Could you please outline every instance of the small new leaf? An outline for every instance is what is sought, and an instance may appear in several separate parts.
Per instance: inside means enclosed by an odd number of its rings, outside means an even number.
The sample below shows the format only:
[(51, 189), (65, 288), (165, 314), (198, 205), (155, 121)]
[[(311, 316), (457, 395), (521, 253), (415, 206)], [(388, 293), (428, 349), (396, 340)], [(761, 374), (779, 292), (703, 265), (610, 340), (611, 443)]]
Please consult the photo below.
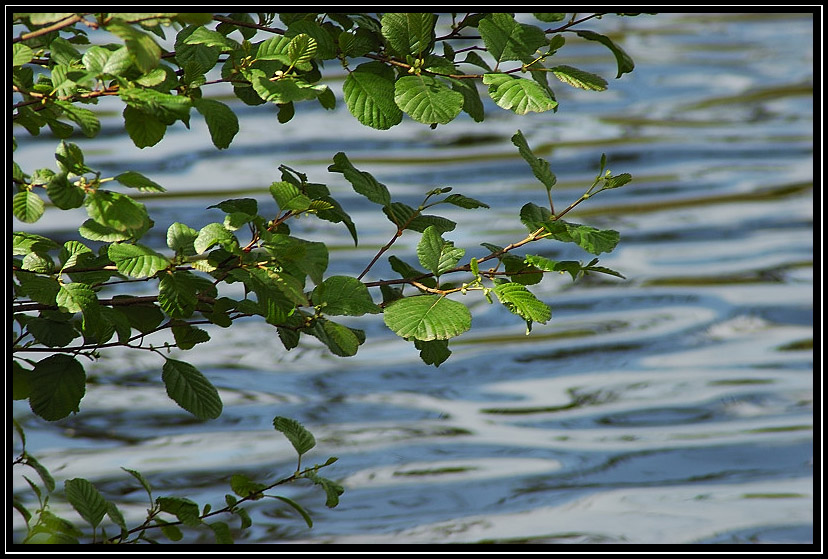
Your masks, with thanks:
[(316, 444), (315, 438), (304, 426), (294, 419), (277, 416), (273, 420), (273, 425), (276, 430), (284, 434), (295, 449), (300, 457), (313, 448)]

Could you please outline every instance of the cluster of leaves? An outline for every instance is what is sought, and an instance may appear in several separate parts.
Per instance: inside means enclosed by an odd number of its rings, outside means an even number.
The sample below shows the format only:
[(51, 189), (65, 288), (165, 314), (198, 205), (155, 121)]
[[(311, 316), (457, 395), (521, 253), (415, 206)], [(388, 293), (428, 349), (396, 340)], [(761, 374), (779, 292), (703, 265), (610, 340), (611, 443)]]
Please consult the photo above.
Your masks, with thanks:
[[(78, 104), (95, 103), (103, 96), (118, 96), (124, 103), (123, 117), (127, 131), (137, 147), (155, 146), (177, 120), (188, 126), (192, 107), (204, 117), (216, 148), (227, 148), (239, 130), (237, 117), (227, 104), (202, 96), (202, 87), (221, 82), (230, 83), (236, 96), (248, 106), (274, 102), (279, 108), (279, 122), (288, 122), (295, 114), (295, 103), (315, 100), (328, 110), (336, 106), (335, 94), (322, 82), (324, 61), (339, 60), (348, 72), (343, 87), (345, 105), (361, 124), (385, 130), (400, 123), (405, 113), (413, 120), (433, 126), (450, 123), (463, 111), (479, 122), (484, 120), (484, 106), (475, 83), (482, 80), (488, 95), (499, 107), (519, 114), (557, 110), (558, 104), (548, 79), (551, 75), (569, 86), (596, 91), (606, 90), (608, 82), (599, 75), (564, 64), (546, 64), (565, 45), (567, 33), (607, 46), (617, 60), (617, 77), (632, 71), (635, 65), (625, 51), (605, 35), (574, 27), (601, 14), (594, 14), (547, 29), (517, 21), (512, 13), (468, 14), (458, 21), (452, 16), (451, 32), (438, 38), (436, 13), (386, 13), (377, 18), (369, 14), (279, 13), (284, 28), (271, 27), (276, 14), (258, 14), (258, 23), (246, 12), (227, 15), (174, 13), (14, 14), (14, 22), (30, 29), (16, 38), (12, 46), (13, 87), (23, 100), (15, 104), (14, 121), (36, 135), (44, 126), (63, 139), (73, 134), (72, 122), (89, 138), (98, 133), (100, 124), (94, 113)], [(82, 52), (77, 47), (90, 43), (82, 25), (107, 31), (122, 39), (120, 43), (89, 46)], [(166, 39), (165, 26), (177, 26), (173, 52), (163, 49), (155, 38)], [(533, 15), (541, 22), (563, 22), (566, 13), (538, 13)], [(252, 43), (259, 30), (273, 36)], [(221, 77), (209, 80), (207, 74), (218, 66)], [(211, 20), (220, 22), (214, 30), (205, 27)], [(234, 32), (241, 34), (241, 41), (229, 36)], [(60, 30), (72, 35), (61, 38)], [(48, 70), (35, 72), (33, 66)]]
[[(205, 324), (227, 328), (240, 318), (257, 317), (273, 327), (286, 351), (298, 346), (303, 335), (315, 338), (337, 356), (354, 356), (366, 335), (338, 319), (380, 313), (389, 329), (416, 346), (424, 363), (438, 366), (450, 356), (449, 340), (471, 329), (469, 306), (457, 299), (477, 290), (491, 303), (496, 300), (531, 327), (551, 319), (551, 309), (528, 289), (550, 272), (569, 273), (573, 280), (586, 273), (621, 274), (590, 261), (554, 261), (537, 254), (518, 255), (516, 249), (543, 239), (573, 243), (595, 256), (615, 249), (619, 233), (565, 221), (562, 217), (593, 194), (629, 183), (630, 174), (612, 175), (602, 157), (599, 174), (585, 193), (562, 211), (555, 211), (552, 193), (556, 180), (548, 162), (536, 157), (520, 131), (511, 139), (549, 196), (549, 208), (527, 203), (518, 214), (529, 234), (506, 247), (483, 243), (484, 253), (463, 263), (467, 252), (445, 237), (457, 224), (428, 210), (443, 203), (468, 210), (488, 208), (487, 204), (444, 187), (428, 190), (417, 208), (392, 199), (389, 189), (367, 172), (356, 168), (344, 153), (336, 153), (328, 170), (343, 177), (359, 195), (376, 204), (395, 230), (358, 277), (326, 274), (330, 255), (326, 244), (292, 235), (290, 221), (309, 216), (345, 226), (356, 245), (359, 239), (354, 222), (325, 184), (310, 182), (305, 174), (283, 165), (268, 190), (279, 210), (269, 211), (253, 198), (230, 199), (209, 207), (221, 213), (217, 221), (196, 229), (178, 221), (168, 228), (163, 253), (141, 242), (154, 225), (145, 206), (125, 191), (164, 192), (163, 187), (135, 170), (108, 177), (87, 165), (81, 145), (67, 140), (77, 133), (94, 138), (102, 128), (96, 114), (85, 106), (106, 96), (121, 99), (125, 130), (139, 149), (156, 145), (178, 120), (188, 126), (192, 108), (204, 117), (214, 146), (226, 149), (239, 131), (238, 118), (228, 104), (202, 96), (205, 87), (225, 82), (245, 105), (276, 104), (280, 123), (293, 118), (296, 103), (316, 100), (327, 110), (336, 107), (335, 95), (322, 81), (323, 62), (337, 59), (348, 72), (342, 88), (346, 106), (360, 123), (378, 129), (391, 128), (406, 116), (433, 128), (466, 113), (476, 121), (484, 120), (483, 104), (476, 84), (481, 81), (494, 104), (518, 114), (556, 110), (557, 103), (547, 80), (550, 74), (572, 87), (601, 91), (608, 83), (600, 76), (568, 66), (546, 64), (564, 46), (566, 32), (607, 46), (616, 58), (619, 76), (634, 69), (630, 57), (606, 36), (574, 27), (601, 14), (566, 20), (566, 14), (534, 14), (541, 22), (560, 22), (558, 27), (545, 30), (504, 13), (452, 15), (449, 34), (437, 37), (438, 17), (433, 13), (339, 14), (278, 14), (284, 28), (273, 27), (277, 14), (241, 14), (115, 13), (14, 14), (16, 29), (27, 28), (12, 41), (13, 121), (35, 136), (46, 126), (60, 140), (55, 153), (56, 166), (27, 171), (13, 161), (12, 214), (23, 223), (34, 223), (45, 214), (47, 202), (61, 210), (83, 208), (87, 215), (75, 238), (61, 242), (26, 231), (13, 232), (13, 398), (27, 401), (35, 415), (52, 422), (79, 411), (87, 380), (80, 356), (95, 358), (108, 347), (151, 351), (162, 357), (161, 379), (171, 400), (201, 420), (215, 419), (223, 412), (218, 390), (195, 366), (169, 356), (169, 348), (188, 350), (211, 339)], [(414, 265), (392, 254), (387, 259), (399, 278), (364, 282), (363, 277), (406, 231), (420, 234)], [(91, 45), (87, 30), (109, 31), (119, 41)], [(141, 282), (151, 295), (124, 295), (125, 285)], [(233, 283), (243, 285), (244, 296), (227, 296)], [(161, 46), (170, 30), (175, 29), (171, 51)], [(84, 479), (69, 486), (92, 495)], [(42, 360), (17, 356), (47, 354)], [(485, 71), (467, 74), (470, 65)], [(461, 275), (466, 281), (444, 281)], [(379, 302), (370, 292), (379, 288)]]
[[(93, 484), (84, 478), (72, 478), (64, 482), (64, 496), (78, 515), (88, 524), (92, 532), (88, 535), (69, 520), (54, 513), (49, 506), (50, 497), (56, 488), (56, 483), (50, 472), (33, 456), (26, 451), (26, 437), (22, 428), (15, 420), (14, 425), (23, 449), (13, 464), (29, 467), (40, 477), (40, 484), (23, 475), (38, 500), (38, 508), (32, 513), (16, 496), (12, 505), (23, 517), (27, 525), (27, 534), (23, 542), (29, 544), (74, 544), (87, 535), (93, 543), (123, 544), (130, 543), (160, 543), (156, 538), (158, 532), (171, 541), (180, 541), (183, 537), (180, 525), (194, 530), (209, 529), (218, 544), (234, 543), (234, 530), (224, 521), (213, 521), (217, 515), (236, 515), (240, 522), (238, 531), (243, 531), (252, 526), (252, 520), (247, 509), (242, 506), (247, 502), (273, 498), (292, 507), (311, 528), (313, 524), (312, 518), (306, 509), (293, 499), (280, 495), (273, 495), (266, 493), (283, 484), (306, 480), (321, 487), (326, 496), (325, 505), (330, 508), (336, 507), (344, 490), (338, 483), (319, 475), (319, 470), (336, 462), (337, 457), (331, 457), (323, 464), (302, 469), (301, 458), (316, 445), (315, 436), (302, 425), (293, 419), (278, 416), (273, 419), (273, 427), (287, 438), (298, 454), (297, 470), (291, 475), (274, 482), (259, 483), (242, 474), (232, 474), (229, 485), (233, 493), (225, 494), (225, 506), (214, 509), (209, 503), (202, 506), (187, 498), (172, 496), (153, 497), (153, 489), (146, 477), (136, 470), (121, 468), (137, 481), (146, 493), (149, 501), (146, 517), (140, 525), (129, 528), (124, 516), (114, 501), (107, 500)], [(107, 524), (114, 535), (107, 535)], [(104, 525), (104, 517), (110, 520)]]

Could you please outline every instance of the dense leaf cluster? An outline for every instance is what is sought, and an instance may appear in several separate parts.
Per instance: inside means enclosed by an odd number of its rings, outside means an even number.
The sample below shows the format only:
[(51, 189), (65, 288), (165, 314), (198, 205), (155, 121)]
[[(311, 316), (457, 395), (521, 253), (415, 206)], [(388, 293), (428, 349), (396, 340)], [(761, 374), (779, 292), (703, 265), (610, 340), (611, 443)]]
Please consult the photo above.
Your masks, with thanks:
[[(597, 192), (626, 185), (631, 175), (611, 175), (603, 157), (595, 180), (583, 196), (556, 213), (552, 193), (556, 180), (548, 162), (535, 156), (520, 130), (511, 139), (549, 196), (549, 208), (527, 203), (518, 214), (528, 234), (505, 248), (483, 242), (485, 252), (466, 261), (467, 251), (446, 238), (457, 224), (430, 211), (443, 203), (469, 210), (489, 208), (485, 203), (443, 187), (428, 190), (417, 208), (395, 200), (387, 187), (338, 152), (327, 169), (376, 206), (390, 222), (393, 235), (357, 277), (327, 274), (330, 256), (327, 244), (295, 236), (290, 229), (295, 219), (308, 216), (344, 226), (356, 245), (359, 241), (356, 225), (325, 184), (310, 182), (304, 173), (282, 165), (268, 189), (279, 211), (263, 212), (255, 198), (233, 198), (212, 206), (219, 219), (198, 229), (176, 222), (166, 230), (166, 248), (160, 251), (141, 241), (155, 225), (146, 207), (128, 192), (164, 192), (164, 187), (130, 169), (109, 178), (88, 165), (76, 136), (96, 137), (102, 127), (92, 106), (105, 96), (120, 99), (125, 130), (139, 149), (157, 145), (176, 122), (189, 126), (194, 109), (205, 120), (214, 146), (227, 149), (239, 131), (238, 118), (230, 105), (204, 95), (213, 84), (227, 84), (244, 105), (276, 104), (282, 124), (294, 118), (296, 103), (315, 102), (330, 110), (338, 103), (323, 74), (324, 65), (337, 60), (346, 71), (342, 92), (345, 105), (359, 123), (382, 131), (400, 123), (404, 116), (433, 128), (450, 122), (464, 112), (478, 123), (485, 118), (481, 92), (499, 107), (520, 114), (558, 110), (550, 76), (569, 86), (600, 92), (608, 87), (604, 77), (554, 61), (569, 34), (607, 46), (617, 61), (617, 78), (635, 67), (629, 56), (607, 36), (577, 26), (600, 15), (533, 14), (547, 29), (506, 13), (472, 13), (441, 18), (431, 13), (284, 13), (280, 14), (122, 13), (15, 13), (12, 52), (13, 122), (33, 136), (48, 128), (58, 140), (54, 164), (26, 171), (13, 161), (11, 212), (20, 223), (34, 223), (48, 211), (83, 208), (87, 215), (74, 239), (61, 242), (23, 230), (13, 232), (13, 397), (28, 402), (35, 415), (52, 422), (79, 411), (87, 380), (80, 356), (95, 357), (108, 347), (123, 347), (154, 352), (162, 358), (161, 379), (170, 398), (200, 420), (214, 419), (223, 411), (218, 391), (195, 366), (169, 356), (168, 348), (187, 350), (211, 340), (206, 324), (226, 329), (240, 318), (255, 317), (274, 327), (286, 351), (310, 335), (340, 357), (354, 356), (366, 335), (338, 318), (380, 313), (389, 329), (415, 345), (425, 363), (438, 366), (450, 356), (449, 340), (471, 329), (472, 316), (462, 297), (479, 290), (490, 303), (496, 300), (531, 327), (551, 319), (551, 308), (528, 289), (549, 273), (621, 275), (592, 261), (553, 261), (538, 255), (516, 255), (516, 248), (544, 239), (573, 243), (595, 256), (614, 250), (620, 234), (562, 220), (564, 215)], [(94, 528), (106, 514), (124, 530), (117, 513), (103, 504), (85, 479), (67, 483), (67, 497)], [(388, 254), (388, 262), (399, 278), (369, 282), (363, 277), (406, 231), (420, 235), (415, 264)], [(199, 510), (182, 501), (159, 501), (158, 506), (187, 525), (199, 518)], [(304, 429), (286, 420), (273, 424), (290, 438), (301, 458), (310, 442), (296, 434)], [(152, 295), (124, 295), (124, 284), (149, 281)], [(306, 474), (329, 493), (337, 493), (332, 482)], [(90, 34), (107, 31), (112, 42), (90, 41)], [(243, 284), (243, 297), (227, 295), (230, 284)], [(218, 540), (226, 540), (226, 527), (213, 527)], [(164, 529), (175, 540), (174, 528)]]

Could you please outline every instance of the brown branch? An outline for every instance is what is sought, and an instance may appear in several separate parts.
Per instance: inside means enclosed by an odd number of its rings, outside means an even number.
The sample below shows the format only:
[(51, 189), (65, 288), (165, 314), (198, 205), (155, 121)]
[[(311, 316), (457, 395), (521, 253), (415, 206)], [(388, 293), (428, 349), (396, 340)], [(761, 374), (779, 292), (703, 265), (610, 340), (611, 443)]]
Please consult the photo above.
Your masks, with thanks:
[(50, 33), (50, 32), (59, 30), (66, 27), (83, 20), (82, 15), (76, 14), (48, 26), (37, 29), (28, 33), (25, 33), (13, 39), (13, 43), (15, 43), (33, 38)]

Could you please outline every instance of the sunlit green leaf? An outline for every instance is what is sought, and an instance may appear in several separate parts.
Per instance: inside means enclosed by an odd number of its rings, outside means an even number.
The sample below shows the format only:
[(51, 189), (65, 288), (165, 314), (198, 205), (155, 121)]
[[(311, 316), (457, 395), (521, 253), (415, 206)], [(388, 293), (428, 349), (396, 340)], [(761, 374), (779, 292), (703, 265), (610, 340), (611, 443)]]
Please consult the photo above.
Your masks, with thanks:
[(38, 194), (29, 190), (24, 190), (15, 194), (12, 200), (12, 214), (19, 220), (26, 223), (33, 223), (39, 220), (45, 210), (45, 204)]
[(341, 315), (360, 316), (364, 314), (375, 314), (381, 311), (374, 302), (366, 286), (356, 278), (348, 276), (333, 276), (326, 279), (314, 289), (312, 296), (313, 304), (321, 307), (321, 311), (327, 315)]
[(539, 300), (523, 285), (516, 283), (503, 283), (495, 286), (494, 291), (500, 301), (512, 312), (531, 322), (546, 323), (551, 317), (551, 310), (549, 306)]
[(401, 337), (428, 341), (438, 339), (449, 339), (459, 335), (471, 328), (471, 314), (464, 304), (439, 295), (421, 295), (400, 299), (389, 304), (384, 311), (384, 321), (389, 328)]
[(394, 99), (398, 107), (416, 121), (427, 124), (446, 124), (452, 121), (463, 109), (464, 97), (462, 93), (453, 90), (440, 80), (428, 75), (404, 76), (396, 81)]
[(433, 273), (438, 276), (453, 268), (463, 256), (465, 253), (465, 249), (454, 247), (453, 243), (444, 240), (434, 226), (429, 226), (425, 230), (417, 247), (417, 253), (421, 265)]
[(554, 109), (557, 105), (556, 101), (549, 97), (548, 93), (541, 85), (534, 81), (501, 73), (484, 74), (483, 83), (487, 85), (489, 94), (498, 106), (504, 109), (511, 110), (517, 114), (521, 115), (531, 112), (543, 112)]
[(108, 251), (108, 255), (119, 271), (128, 276), (140, 278), (153, 276), (159, 271), (166, 268), (170, 265), (170, 261), (164, 256), (145, 246), (138, 244), (128, 244), (118, 243), (110, 245)]
[(607, 89), (607, 83), (605, 79), (598, 75), (565, 65), (559, 65), (550, 68), (550, 71), (561, 81), (574, 87), (587, 90), (602, 91)]
[(157, 66), (160, 60), (162, 52), (161, 49), (151, 36), (130, 25), (115, 22), (106, 26), (106, 30), (115, 34), (123, 39), (134, 61), (142, 73), (147, 73)]
[(398, 55), (404, 57), (408, 55), (420, 56), (430, 51), (432, 41), (434, 37), (434, 29), (436, 21), (436, 15), (432, 13), (384, 13), (381, 19), (382, 34), (390, 48)]
[(239, 247), (239, 242), (235, 235), (221, 224), (217, 223), (212, 223), (202, 227), (194, 241), (194, 248), (197, 254), (201, 254), (217, 244), (231, 252), (236, 251)]
[(271, 194), (276, 201), (282, 211), (286, 211), (290, 210), (299, 212), (307, 210), (311, 205), (311, 200), (305, 195), (301, 193), (297, 187), (290, 183), (285, 181), (278, 181), (271, 184), (270, 189)]
[(401, 122), (403, 113), (394, 101), (395, 87), (393, 80), (393, 74), (389, 77), (368, 70), (368, 64), (359, 66), (347, 76), (343, 85), (344, 100), (351, 114), (361, 123), (372, 128), (380, 130), (386, 130)]
[(531, 61), (532, 55), (537, 49), (546, 44), (545, 33), (539, 28), (531, 25), (518, 23), (510, 13), (490, 13), (478, 23), (478, 28), (489, 53), (499, 63), (503, 61), (514, 60)]

